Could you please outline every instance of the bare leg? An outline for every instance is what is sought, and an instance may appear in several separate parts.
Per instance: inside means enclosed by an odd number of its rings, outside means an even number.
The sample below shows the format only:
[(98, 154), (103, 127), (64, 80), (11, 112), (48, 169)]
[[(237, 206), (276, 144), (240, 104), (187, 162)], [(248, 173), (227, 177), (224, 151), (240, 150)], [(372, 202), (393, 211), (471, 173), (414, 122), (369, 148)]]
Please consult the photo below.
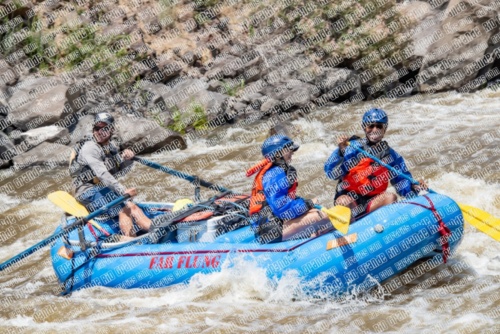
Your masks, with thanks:
[(136, 223), (141, 229), (145, 230), (149, 230), (152, 222), (143, 212), (135, 203), (131, 202), (128, 205), (131, 211), (131, 215), (136, 221)]
[(283, 222), (283, 240), (306, 238), (313, 237), (327, 230), (332, 229), (332, 225), (324, 213), (320, 211), (315, 209), (311, 209), (305, 214), (297, 218)]
[(123, 235), (122, 240), (122, 241), (126, 240), (130, 240), (132, 238), (136, 236), (135, 232), (133, 228), (133, 222), (130, 208), (129, 207), (125, 207), (120, 211), (119, 216), (119, 223), (120, 229)]
[(119, 225), (123, 235), (121, 239), (123, 241), (131, 240), (132, 238), (136, 237), (136, 231), (133, 224), (133, 220), (134, 218), (138, 227), (144, 230), (149, 230), (151, 225), (151, 221), (135, 203), (129, 202), (126, 207), (121, 210), (119, 214)]
[(369, 211), (367, 212), (372, 212), (381, 207), (387, 205), (391, 204), (397, 201), (397, 197), (395, 194), (387, 192), (383, 192), (385, 193), (380, 194), (373, 198), (370, 202)]
[(335, 202), (335, 205), (339, 205), (349, 207), (347, 208), (354, 209), (356, 206), (356, 201), (351, 197), (347, 195), (342, 195), (337, 198)]

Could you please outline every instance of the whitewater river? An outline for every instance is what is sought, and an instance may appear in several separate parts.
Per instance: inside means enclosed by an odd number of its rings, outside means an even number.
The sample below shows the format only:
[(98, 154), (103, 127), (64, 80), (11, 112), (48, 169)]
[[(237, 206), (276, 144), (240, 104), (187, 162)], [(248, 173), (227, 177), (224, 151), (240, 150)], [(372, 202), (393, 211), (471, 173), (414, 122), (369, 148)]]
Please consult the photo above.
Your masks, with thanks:
[[(378, 333), (500, 333), (500, 244), (467, 224), (466, 234), (456, 256), (452, 259), (388, 295), (348, 296), (347, 301), (338, 301), (328, 297), (312, 299), (303, 293), (298, 279), (292, 273), (277, 281), (268, 280), (263, 270), (253, 261), (236, 261), (234, 266), (213, 274), (198, 276), (187, 285), (151, 290), (123, 290), (98, 287), (74, 293), (66, 298), (57, 295), (58, 287), (50, 261), (48, 248), (32, 255), (29, 261), (9, 273), (0, 273), (0, 333), (7, 333), (183, 333)], [(460, 202), (478, 207), (500, 217), (500, 119), (499, 112), (500, 92), (488, 91), (464, 96), (456, 93), (436, 95), (419, 100), (403, 99), (392, 102), (384, 107), (389, 112), (390, 124), (386, 138), (391, 146), (405, 157), (415, 177), (425, 177), (432, 188)], [(245, 169), (260, 160), (260, 146), (268, 131), (258, 124), (222, 128), (204, 138), (190, 142), (187, 150), (148, 158), (176, 169), (197, 174), (206, 180), (218, 183), (240, 192), (249, 192), (253, 180), (244, 176)], [(326, 180), (322, 166), (335, 146), (336, 138), (341, 133), (361, 135), (359, 123), (362, 114), (371, 104), (362, 103), (344, 110), (324, 109), (326, 117), (320, 111), (290, 123), (289, 132), (301, 145), (293, 160), (299, 174), (299, 194), (306, 197), (317, 197), (326, 207), (333, 204), (334, 182)], [(4, 222), (0, 227), (3, 231), (15, 225), (15, 235), (1, 234), (0, 261), (4, 261), (49, 235), (57, 225), (62, 211), (45, 198), (70, 180), (62, 169), (42, 174), (21, 188), (18, 193), (0, 194), (0, 218), (15, 217), (15, 223)], [(188, 182), (137, 165), (124, 181), (125, 185), (138, 187), (140, 200), (167, 201), (193, 195), (193, 188)], [(22, 175), (25, 171), (9, 176), (6, 171), (0, 171), (0, 185)], [(425, 289), (411, 289), (432, 276), (438, 278)], [(210, 192), (202, 190), (203, 197), (209, 197)], [(36, 194), (32, 198), (23, 194)]]

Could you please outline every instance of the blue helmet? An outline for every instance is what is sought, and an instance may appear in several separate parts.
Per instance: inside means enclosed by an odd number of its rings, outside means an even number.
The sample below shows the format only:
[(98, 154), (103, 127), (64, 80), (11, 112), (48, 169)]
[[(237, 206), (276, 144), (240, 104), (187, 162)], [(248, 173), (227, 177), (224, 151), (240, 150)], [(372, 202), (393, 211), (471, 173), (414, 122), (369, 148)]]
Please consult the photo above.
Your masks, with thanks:
[(362, 122), (362, 126), (364, 129), (367, 125), (375, 123), (380, 123), (388, 125), (388, 117), (386, 113), (381, 109), (373, 108), (369, 110), (363, 115)]
[(294, 151), (298, 150), (299, 146), (292, 141), (289, 137), (282, 135), (273, 135), (265, 140), (262, 146), (262, 155), (269, 159), (278, 158), (282, 156), (284, 150), (287, 149)]

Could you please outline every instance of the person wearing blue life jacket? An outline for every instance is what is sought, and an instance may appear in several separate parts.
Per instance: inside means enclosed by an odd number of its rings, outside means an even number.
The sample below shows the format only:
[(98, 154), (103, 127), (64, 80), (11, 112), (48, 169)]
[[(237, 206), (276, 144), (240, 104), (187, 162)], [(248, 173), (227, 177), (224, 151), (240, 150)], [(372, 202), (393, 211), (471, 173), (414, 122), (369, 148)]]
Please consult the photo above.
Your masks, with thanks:
[(285, 135), (274, 135), (265, 140), (262, 146), (262, 154), (266, 158), (247, 171), (247, 177), (257, 173), (253, 185), (249, 211), (252, 216), (253, 226), (259, 243), (273, 243), (293, 239), (306, 238), (317, 235), (321, 232), (332, 228), (331, 224), (324, 213), (314, 208), (316, 200), (302, 198), (296, 195), (297, 183), (297, 173), (294, 167), (290, 165), (293, 153), (300, 147)]
[(397, 195), (386, 191), (390, 182), (394, 187), (399, 195), (407, 198), (416, 196), (420, 190), (427, 188), (426, 184), (421, 180), (421, 186), (413, 185), (406, 179), (397, 174), (392, 173), (386, 168), (350, 146), (355, 146), (375, 156), (384, 162), (407, 176), (412, 177), (403, 158), (383, 140), (388, 124), (388, 117), (384, 110), (374, 108), (367, 111), (362, 118), (362, 127), (365, 133), (366, 138), (342, 136), (338, 138), (338, 148), (334, 150), (324, 166), (324, 170), (328, 178), (339, 181), (337, 185), (335, 197), (335, 205), (341, 205), (351, 208), (353, 219), (362, 214), (371, 212), (381, 207), (397, 201)]

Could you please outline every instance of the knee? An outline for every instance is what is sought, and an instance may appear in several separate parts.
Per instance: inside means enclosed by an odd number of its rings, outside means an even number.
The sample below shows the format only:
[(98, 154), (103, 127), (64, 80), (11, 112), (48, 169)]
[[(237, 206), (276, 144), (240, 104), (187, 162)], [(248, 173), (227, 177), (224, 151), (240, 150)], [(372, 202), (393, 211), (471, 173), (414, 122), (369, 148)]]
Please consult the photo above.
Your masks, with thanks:
[(395, 194), (391, 193), (386, 193), (386, 200), (389, 204), (393, 203), (397, 201), (397, 196)]
[(127, 206), (126, 206), (121, 210), (120, 214), (123, 214), (129, 216), (131, 215), (131, 209)]

